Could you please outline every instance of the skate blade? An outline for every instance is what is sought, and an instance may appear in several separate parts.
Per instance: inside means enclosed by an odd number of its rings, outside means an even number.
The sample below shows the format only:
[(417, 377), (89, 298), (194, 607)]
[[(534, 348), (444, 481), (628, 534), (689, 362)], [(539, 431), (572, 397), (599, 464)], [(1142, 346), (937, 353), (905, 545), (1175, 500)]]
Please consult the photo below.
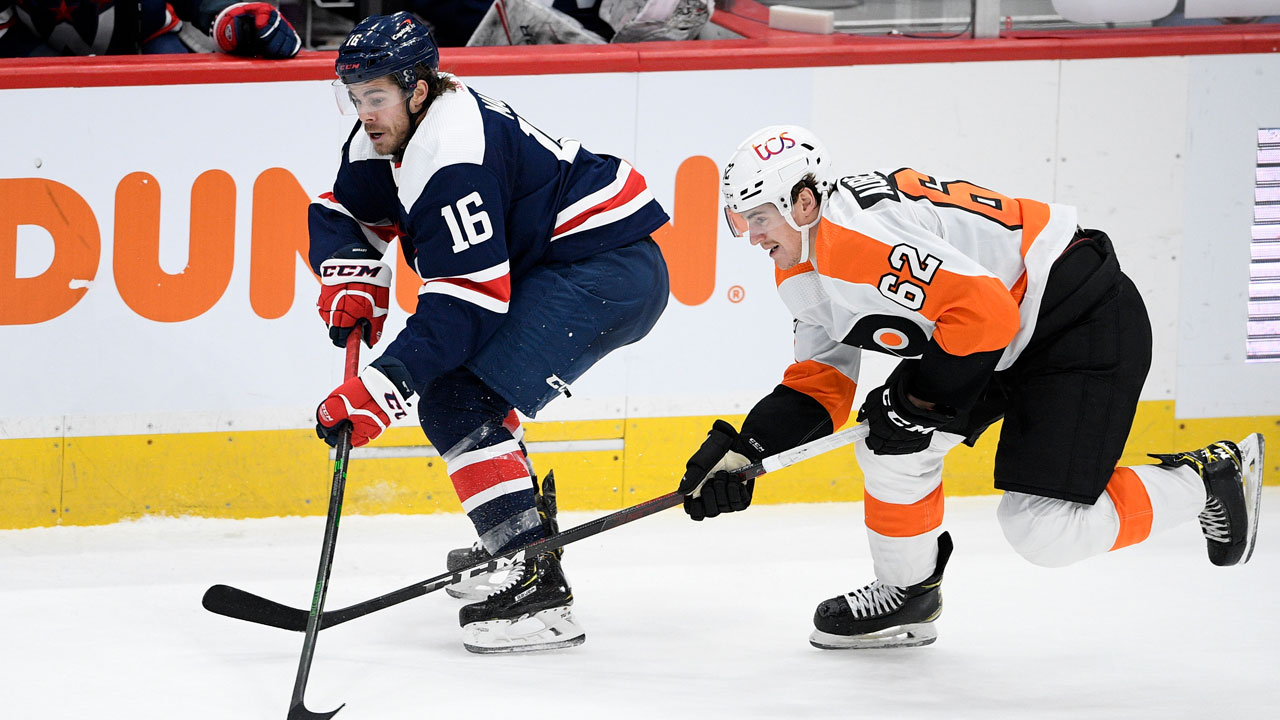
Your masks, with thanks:
[(463, 628), (463, 643), (466, 650), (480, 654), (530, 652), (566, 648), (582, 644), (585, 640), (585, 631), (573, 619), (570, 606), (566, 605), (541, 611), (512, 620), (496, 620), (472, 623)]
[(470, 602), (477, 602), (485, 599), (498, 590), (504, 582), (509, 571), (503, 570), (495, 573), (484, 573), (445, 587), (445, 592), (452, 597)]
[(1246, 535), (1246, 549), (1238, 565), (1248, 562), (1254, 550), (1260, 513), (1261, 490), (1265, 465), (1265, 440), (1261, 434), (1255, 433), (1242, 440), (1240, 444), (1245, 501), (1247, 509), (1248, 527)]
[(831, 634), (815, 629), (809, 639), (812, 646), (822, 649), (842, 650), (847, 649), (876, 649), (926, 646), (937, 640), (937, 628), (930, 622), (896, 626), (877, 632), (853, 636)]

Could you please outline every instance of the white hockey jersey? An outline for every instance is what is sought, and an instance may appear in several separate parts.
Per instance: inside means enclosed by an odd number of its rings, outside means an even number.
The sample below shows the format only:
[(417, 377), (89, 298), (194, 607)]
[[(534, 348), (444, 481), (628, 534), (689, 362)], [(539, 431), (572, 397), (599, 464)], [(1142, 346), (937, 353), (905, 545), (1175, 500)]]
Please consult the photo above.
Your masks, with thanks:
[(906, 167), (895, 171), (879, 171), (842, 178), (824, 204), (822, 220), (811, 232), (808, 260), (775, 275), (780, 294), (795, 319), (795, 363), (788, 368), (782, 384), (817, 399), (831, 414), (834, 428), (847, 422), (857, 381), (861, 348), (906, 358), (919, 357), (931, 339), (949, 356), (1004, 350), (995, 369), (1004, 370), (1016, 360), (1032, 336), (1050, 268), (1077, 231), (1074, 207), (1008, 197), (964, 181), (940, 179)]

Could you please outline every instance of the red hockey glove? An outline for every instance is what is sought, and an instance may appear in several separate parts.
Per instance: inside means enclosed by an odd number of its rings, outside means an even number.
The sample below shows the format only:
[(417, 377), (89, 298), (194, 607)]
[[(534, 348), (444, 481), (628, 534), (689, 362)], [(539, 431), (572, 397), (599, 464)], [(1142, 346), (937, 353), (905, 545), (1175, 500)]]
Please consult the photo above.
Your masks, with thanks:
[(408, 416), (407, 400), (413, 395), (409, 374), (403, 363), (392, 357), (384, 356), (370, 364), (359, 376), (349, 379), (333, 391), (317, 408), (317, 435), (332, 447), (336, 447), (342, 429), (349, 425), (352, 430), (351, 439), (353, 447), (362, 447), (378, 437), (394, 420)]
[(220, 49), (229, 54), (276, 59), (293, 58), (301, 48), (301, 41), (292, 25), (270, 4), (263, 2), (241, 2), (226, 7), (214, 19), (210, 33)]
[(391, 268), (379, 259), (371, 248), (355, 244), (341, 249), (321, 264), (320, 275), (322, 286), (317, 306), (321, 317), (328, 325), (330, 338), (337, 347), (345, 347), (346, 338), (355, 327), (360, 326), (366, 346), (372, 347), (380, 339), (388, 310), (391, 279)]

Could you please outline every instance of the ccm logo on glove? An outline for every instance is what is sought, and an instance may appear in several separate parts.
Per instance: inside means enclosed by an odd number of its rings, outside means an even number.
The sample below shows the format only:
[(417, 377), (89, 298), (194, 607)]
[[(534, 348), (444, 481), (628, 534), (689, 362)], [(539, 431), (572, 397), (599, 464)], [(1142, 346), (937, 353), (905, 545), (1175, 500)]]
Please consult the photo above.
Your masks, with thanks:
[(935, 429), (955, 420), (956, 414), (954, 410), (938, 406), (930, 408), (921, 407), (912, 401), (902, 378), (898, 377), (869, 394), (856, 419), (867, 424), (869, 433), (865, 444), (874, 453), (880, 455), (902, 455), (920, 452), (929, 447)]
[(369, 278), (375, 280), (381, 279), (385, 270), (389, 275), (389, 268), (383, 263), (379, 262), (375, 264), (339, 264), (335, 261), (331, 260), (322, 264), (321, 273), (322, 278)]
[(317, 306), (320, 315), (328, 327), (331, 340), (337, 347), (345, 347), (347, 335), (359, 326), (366, 346), (372, 347), (380, 339), (388, 312), (392, 274), (390, 267), (370, 248), (358, 244), (354, 244), (343, 248), (320, 265), (321, 290)]

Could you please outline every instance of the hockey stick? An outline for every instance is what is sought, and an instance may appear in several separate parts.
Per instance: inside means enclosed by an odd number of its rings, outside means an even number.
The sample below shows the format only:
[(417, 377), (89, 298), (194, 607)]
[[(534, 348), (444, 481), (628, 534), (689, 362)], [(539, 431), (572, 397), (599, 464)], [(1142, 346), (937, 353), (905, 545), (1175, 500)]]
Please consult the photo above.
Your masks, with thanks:
[[(349, 422), (340, 432), (335, 451), (336, 455), (321, 555), (310, 612), (304, 615), (301, 629), (306, 631), (287, 720), (327, 720), (343, 708), (343, 704), (332, 712), (318, 713), (308, 710), (304, 704), (304, 695), (313, 659), (331, 571), (351, 449), (352, 428)], [(358, 326), (347, 336), (344, 375), (346, 381), (357, 376), (362, 331)]]
[[(454, 572), (447, 572), (378, 597), (324, 613), (320, 628), (328, 628), (482, 574), (496, 572), (528, 556), (535, 556), (684, 503), (684, 496), (678, 492), (672, 492), (572, 528)], [(310, 618), (305, 611), (287, 606), (231, 586), (215, 584), (206, 591), (202, 603), (207, 610), (233, 618), (293, 631), (304, 631)], [(839, 432), (769, 457), (741, 469), (736, 473), (744, 480), (751, 479), (849, 444), (867, 436), (867, 427), (856, 425)]]

